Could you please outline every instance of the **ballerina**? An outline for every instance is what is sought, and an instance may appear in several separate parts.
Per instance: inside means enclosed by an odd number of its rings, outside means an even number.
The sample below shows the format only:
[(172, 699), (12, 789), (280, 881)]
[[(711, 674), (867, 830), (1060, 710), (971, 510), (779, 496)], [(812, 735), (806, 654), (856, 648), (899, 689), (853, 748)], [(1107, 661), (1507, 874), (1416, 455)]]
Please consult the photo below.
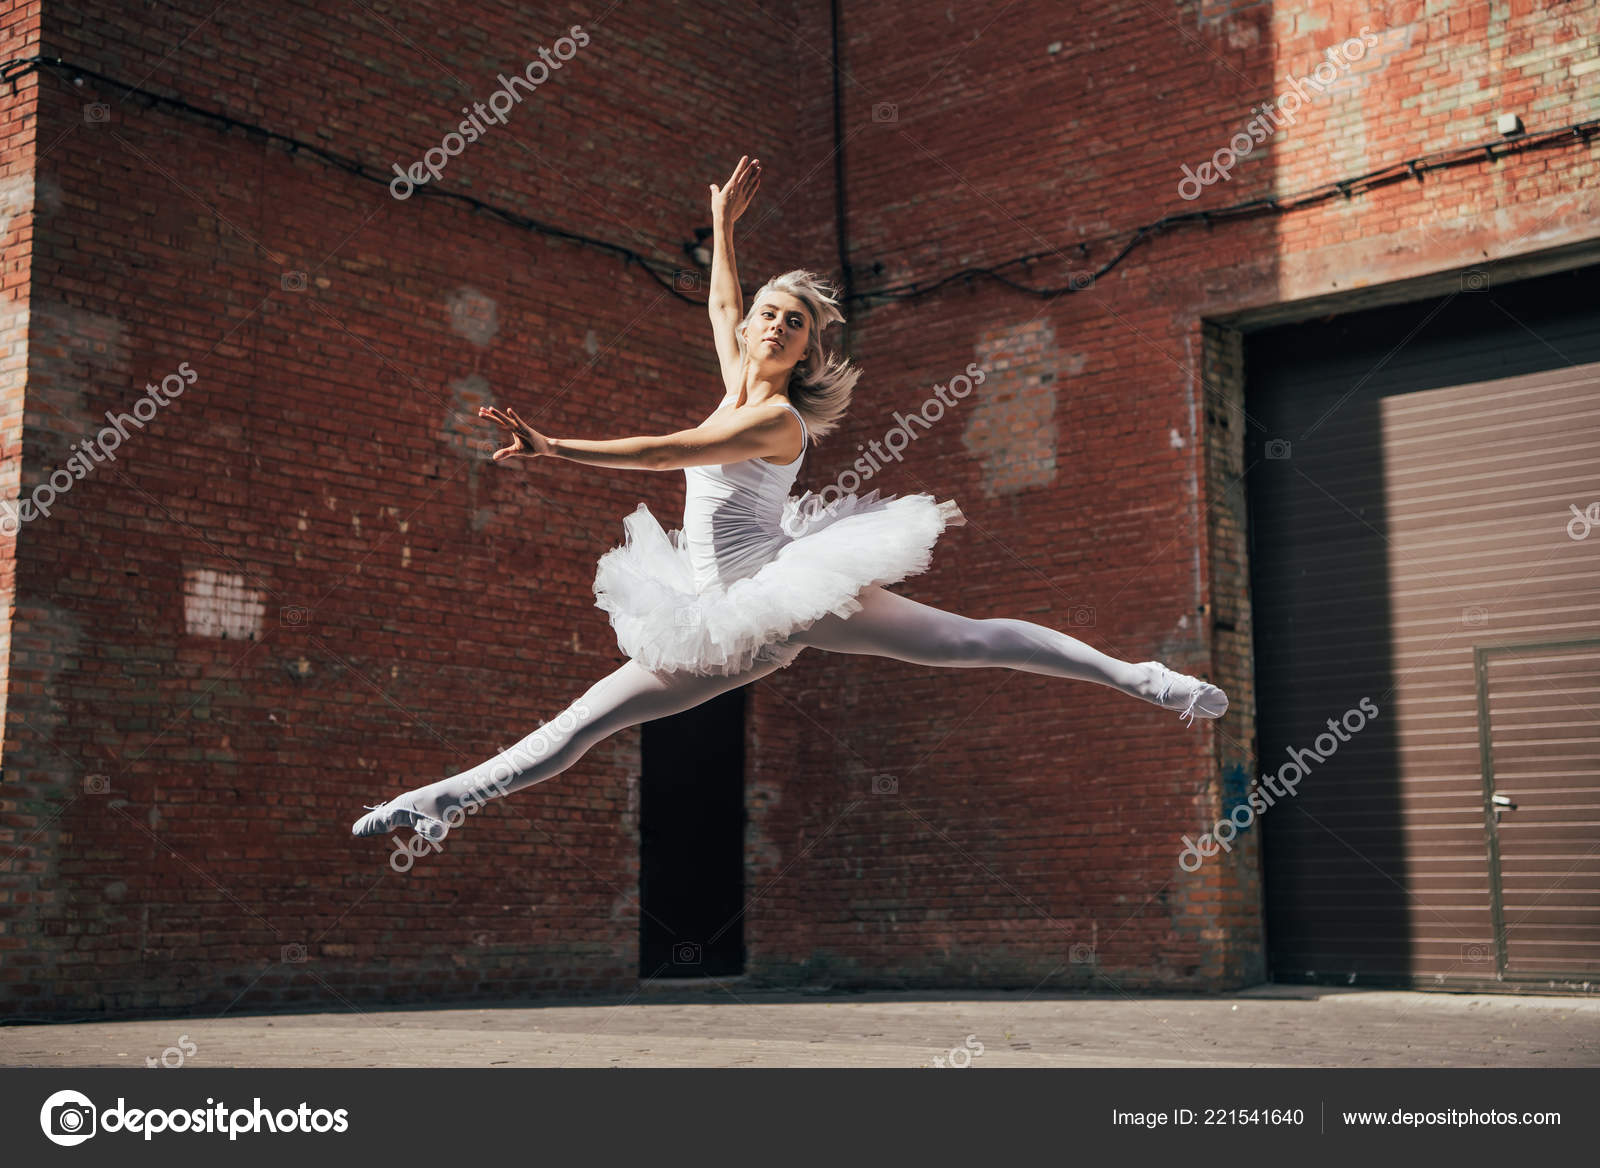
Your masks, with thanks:
[(481, 408), (478, 414), (507, 430), (512, 441), (492, 458), (555, 458), (611, 469), (685, 472), (686, 492), (682, 529), (667, 533), (643, 502), (624, 520), (625, 542), (599, 558), (594, 584), (597, 606), (606, 611), (627, 662), (592, 686), (556, 718), (507, 750), (458, 775), (412, 789), (369, 810), (351, 828), (358, 837), (409, 827), (435, 841), (485, 802), (553, 777), (577, 762), (594, 744), (625, 728), (680, 712), (789, 666), (804, 649), (888, 657), (926, 666), (1006, 668), (1099, 684), (1180, 713), (1182, 721), (1222, 716), (1228, 700), (1220, 688), (1154, 661), (1127, 663), (1048, 626), (1011, 618), (969, 619), (888, 591), (885, 587), (928, 570), (932, 549), (946, 527), (966, 523), (956, 502), (930, 496), (845, 495), (825, 504), (821, 495), (788, 495), (810, 445), (835, 429), (849, 402), (860, 370), (822, 350), (822, 330), (844, 319), (831, 286), (802, 269), (768, 280), (744, 313), (734, 260), (732, 228), (760, 187), (760, 161), (745, 156), (723, 186), (710, 185), (715, 244), (708, 308), (727, 396), (699, 426), (665, 435), (594, 441), (546, 437), (511, 409)]

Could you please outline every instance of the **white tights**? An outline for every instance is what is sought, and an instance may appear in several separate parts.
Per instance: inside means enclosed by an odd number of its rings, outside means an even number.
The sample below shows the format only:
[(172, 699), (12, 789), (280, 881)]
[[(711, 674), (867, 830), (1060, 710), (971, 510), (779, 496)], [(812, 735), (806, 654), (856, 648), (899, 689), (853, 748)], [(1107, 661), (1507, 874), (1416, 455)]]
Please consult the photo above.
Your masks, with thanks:
[[(1097, 683), (1154, 703), (1152, 672), (1147, 664), (1123, 662), (1063, 633), (1031, 622), (1008, 618), (976, 619), (945, 612), (873, 585), (858, 596), (863, 609), (846, 619), (829, 613), (788, 643), (833, 652), (882, 656), (922, 665), (965, 668), (998, 667)], [(509, 793), (555, 776), (577, 762), (594, 744), (624, 728), (678, 713), (777, 671), (779, 664), (761, 664), (739, 675), (701, 676), (685, 673), (654, 673), (632, 660), (598, 681), (560, 715), (507, 750), (466, 771), (406, 793), (403, 804), (440, 819), (453, 808)]]

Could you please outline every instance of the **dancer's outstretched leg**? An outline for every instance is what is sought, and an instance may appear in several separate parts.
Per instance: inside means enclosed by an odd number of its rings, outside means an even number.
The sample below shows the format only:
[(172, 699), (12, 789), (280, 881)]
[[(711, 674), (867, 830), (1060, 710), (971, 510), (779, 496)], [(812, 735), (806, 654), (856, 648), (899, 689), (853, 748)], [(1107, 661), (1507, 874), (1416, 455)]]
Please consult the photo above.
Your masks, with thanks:
[(766, 676), (783, 666), (779, 663), (762, 663), (743, 673), (729, 676), (699, 676), (687, 673), (651, 672), (631, 659), (592, 686), (559, 715), (500, 754), (456, 775), (405, 792), (359, 819), (351, 831), (358, 836), (383, 834), (396, 827), (415, 827), (436, 839), (444, 833), (439, 824), (456, 823), (477, 805), (553, 777), (577, 762), (593, 745), (619, 730), (687, 710), (723, 693)]
[(1170, 709), (1183, 710), (1186, 716), (1219, 717), (1228, 707), (1223, 691), (1202, 681), (1170, 670), (1158, 662), (1129, 663), (1108, 655), (1071, 636), (1039, 624), (1012, 618), (971, 618), (941, 610), (874, 586), (859, 594), (862, 610), (845, 619), (831, 613), (790, 639), (791, 643), (833, 652), (878, 655), (924, 665), (958, 667), (1000, 667), (1097, 683)]

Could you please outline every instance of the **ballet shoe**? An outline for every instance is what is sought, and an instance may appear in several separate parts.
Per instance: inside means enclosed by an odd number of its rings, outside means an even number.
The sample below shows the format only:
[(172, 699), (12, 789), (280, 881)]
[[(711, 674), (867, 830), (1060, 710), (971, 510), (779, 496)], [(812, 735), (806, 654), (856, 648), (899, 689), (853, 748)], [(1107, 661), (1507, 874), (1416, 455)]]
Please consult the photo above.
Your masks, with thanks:
[(1228, 709), (1228, 699), (1220, 688), (1192, 676), (1174, 671), (1156, 660), (1144, 664), (1153, 667), (1155, 696), (1148, 699), (1167, 709), (1180, 711), (1180, 720), (1192, 725), (1196, 716), (1211, 719), (1219, 718)]
[(417, 810), (412, 806), (400, 806), (397, 799), (378, 805), (364, 805), (368, 813), (356, 821), (352, 828), (352, 836), (367, 837), (386, 834), (397, 828), (411, 827), (417, 834), (431, 841), (442, 840), (450, 829), (445, 822)]

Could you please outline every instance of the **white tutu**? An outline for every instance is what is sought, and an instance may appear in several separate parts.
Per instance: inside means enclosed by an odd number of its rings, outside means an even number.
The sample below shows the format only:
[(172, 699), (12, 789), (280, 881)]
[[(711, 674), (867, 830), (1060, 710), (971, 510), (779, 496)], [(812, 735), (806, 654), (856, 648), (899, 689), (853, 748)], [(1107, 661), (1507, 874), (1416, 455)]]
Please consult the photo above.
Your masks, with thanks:
[(756, 573), (697, 591), (689, 550), (678, 529), (667, 533), (643, 502), (624, 521), (626, 543), (605, 553), (598, 561), (594, 584), (596, 606), (607, 612), (622, 652), (648, 669), (722, 675), (745, 672), (755, 663), (773, 661), (787, 665), (801, 650), (780, 642), (831, 612), (846, 618), (862, 608), (856, 595), (870, 585), (894, 583), (928, 570), (933, 546), (945, 528), (966, 523), (955, 501), (936, 502), (930, 494), (880, 497), (875, 489), (864, 496), (846, 495), (827, 506), (811, 491), (787, 499), (780, 519), (786, 539)]

